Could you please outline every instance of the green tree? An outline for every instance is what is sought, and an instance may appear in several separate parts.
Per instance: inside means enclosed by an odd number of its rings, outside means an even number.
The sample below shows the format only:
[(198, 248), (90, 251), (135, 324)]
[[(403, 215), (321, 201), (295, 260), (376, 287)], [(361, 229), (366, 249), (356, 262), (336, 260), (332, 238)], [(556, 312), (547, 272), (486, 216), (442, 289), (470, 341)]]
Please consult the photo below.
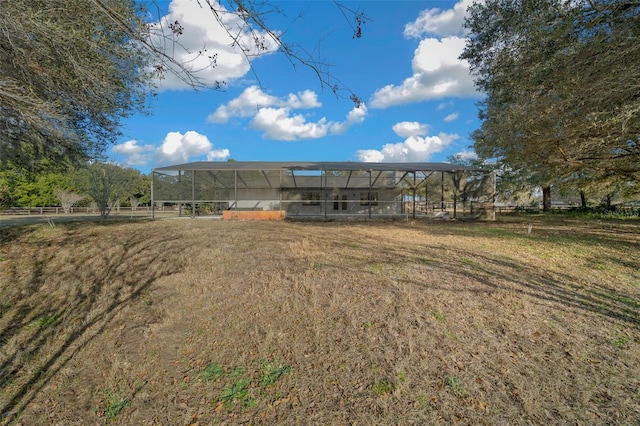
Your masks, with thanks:
[[(59, 162), (93, 157), (103, 152), (104, 147), (119, 137), (120, 120), (144, 105), (145, 95), (148, 91), (149, 74), (145, 71), (150, 60), (149, 53), (132, 41), (132, 34), (144, 34), (146, 25), (134, 1), (126, 0), (100, 0), (88, 1), (66, 0), (16, 0), (2, 2), (0, 9), (0, 117), (0, 155), (3, 165), (34, 167), (41, 159), (46, 158)], [(103, 13), (106, 8), (111, 14)], [(117, 15), (117, 22), (112, 15)]]
[(98, 208), (102, 219), (106, 219), (118, 201), (129, 197), (136, 192), (135, 181), (140, 172), (136, 170), (124, 168), (114, 164), (94, 162), (76, 172), (76, 179), (78, 187), (81, 188), (82, 192), (95, 202)]
[[(148, 204), (151, 200), (151, 176), (149, 175), (142, 174), (138, 172), (134, 177), (134, 182), (132, 186), (132, 190), (129, 199), (131, 207), (135, 209), (135, 208), (141, 204)], [(137, 171), (134, 170), (135, 174)]]
[(67, 173), (60, 169), (52, 165), (45, 165), (47, 170), (36, 172), (26, 168), (11, 167), (4, 170), (0, 171), (0, 184), (5, 188), (6, 194), (4, 202), (8, 205), (24, 207), (47, 206), (53, 206), (58, 205), (58, 199), (54, 192), (59, 189), (68, 190), (72, 190), (73, 186)]
[(1, 176), (0, 179), (0, 210), (10, 207), (13, 203), (12, 197), (8, 186)]
[(461, 58), (469, 61), (477, 87), (487, 95), (480, 105), (481, 128), (472, 135), (477, 153), (483, 158), (493, 158), (513, 172), (518, 173), (544, 189), (545, 207), (549, 206), (550, 186), (571, 181), (578, 183), (577, 177), (589, 176), (591, 182), (606, 182), (612, 179), (624, 182), (637, 182), (640, 176), (640, 110), (638, 106), (638, 90), (640, 79), (640, 2), (624, 0), (593, 0), (586, 2), (563, 0), (489, 0), (471, 5), (465, 25), (470, 34)]
[[(463, 206), (463, 213), (466, 213), (466, 204), (470, 201), (495, 201), (494, 187), (495, 171), (476, 157), (469, 158), (456, 154), (447, 158), (447, 162), (464, 166), (461, 170), (456, 170), (449, 173), (450, 177), (450, 182), (444, 186), (449, 186), (453, 196), (454, 219), (457, 215), (457, 209), (458, 201), (461, 201)], [(477, 169), (475, 170), (466, 170), (467, 167)]]

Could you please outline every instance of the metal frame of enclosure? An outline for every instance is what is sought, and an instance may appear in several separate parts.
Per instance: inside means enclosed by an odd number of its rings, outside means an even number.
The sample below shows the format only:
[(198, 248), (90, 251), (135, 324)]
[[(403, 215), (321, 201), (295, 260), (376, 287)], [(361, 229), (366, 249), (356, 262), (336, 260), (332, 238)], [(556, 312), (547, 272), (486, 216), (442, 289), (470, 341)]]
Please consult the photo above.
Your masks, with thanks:
[(224, 210), (271, 210), (284, 211), (287, 217), (300, 218), (374, 217), (421, 216), (494, 219), (495, 174), (490, 171), (456, 164), (415, 162), (411, 163), (319, 162), (231, 162), (196, 162), (157, 168), (152, 171), (151, 191), (153, 212), (158, 208), (175, 207), (180, 215), (194, 216), (203, 215), (221, 215)]

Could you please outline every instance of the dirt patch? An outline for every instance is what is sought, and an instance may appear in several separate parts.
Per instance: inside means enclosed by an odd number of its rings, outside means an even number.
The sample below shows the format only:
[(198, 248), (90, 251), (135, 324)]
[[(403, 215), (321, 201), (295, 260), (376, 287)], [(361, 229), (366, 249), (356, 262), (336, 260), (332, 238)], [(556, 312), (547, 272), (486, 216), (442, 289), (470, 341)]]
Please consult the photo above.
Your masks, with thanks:
[(46, 225), (0, 230), (0, 423), (41, 424), (446, 424), (640, 423), (640, 272), (640, 225), (636, 222), (564, 221), (528, 218), (494, 223), (429, 222), (369, 223), (322, 223), (187, 221)]

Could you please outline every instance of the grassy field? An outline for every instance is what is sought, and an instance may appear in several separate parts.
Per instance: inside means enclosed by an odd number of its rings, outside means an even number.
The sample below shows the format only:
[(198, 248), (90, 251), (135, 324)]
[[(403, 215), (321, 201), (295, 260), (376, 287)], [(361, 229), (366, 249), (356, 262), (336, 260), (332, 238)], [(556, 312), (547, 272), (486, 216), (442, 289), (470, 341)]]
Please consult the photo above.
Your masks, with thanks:
[(178, 425), (239, 424), (319, 425), (498, 424), (640, 424), (640, 222), (587, 220), (537, 217), (503, 218), (493, 223), (441, 222), (227, 222), (208, 220), (125, 221), (27, 226), (0, 230), (0, 424), (76, 424)]

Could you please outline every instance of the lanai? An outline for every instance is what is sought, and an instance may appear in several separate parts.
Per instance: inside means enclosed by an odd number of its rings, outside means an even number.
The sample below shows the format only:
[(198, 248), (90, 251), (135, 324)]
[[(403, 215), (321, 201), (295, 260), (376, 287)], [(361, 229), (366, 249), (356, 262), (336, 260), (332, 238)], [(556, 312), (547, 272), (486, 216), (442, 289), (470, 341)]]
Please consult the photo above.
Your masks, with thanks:
[(416, 215), (453, 210), (452, 214), (456, 216), (459, 204), (466, 215), (468, 210), (477, 217), (481, 211), (486, 215), (488, 208), (492, 211), (495, 177), (491, 171), (456, 164), (419, 162), (403, 163), (325, 162), (231, 162), (196, 162), (157, 168), (152, 171), (152, 204), (186, 206), (186, 211), (193, 216), (200, 214), (219, 214), (225, 210), (280, 210), (293, 217), (376, 216)]

